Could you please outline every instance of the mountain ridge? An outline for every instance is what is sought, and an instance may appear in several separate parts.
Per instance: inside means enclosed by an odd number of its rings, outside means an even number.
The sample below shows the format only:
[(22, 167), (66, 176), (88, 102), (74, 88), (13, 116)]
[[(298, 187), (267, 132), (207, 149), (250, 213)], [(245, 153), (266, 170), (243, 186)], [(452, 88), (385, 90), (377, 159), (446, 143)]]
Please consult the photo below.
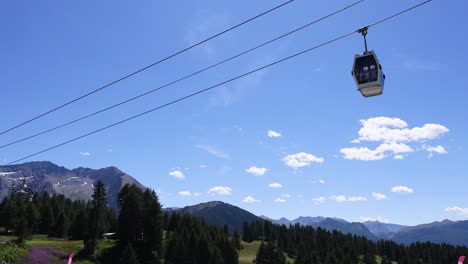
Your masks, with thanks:
[(0, 166), (0, 200), (8, 195), (13, 186), (25, 183), (27, 187), (36, 192), (40, 193), (47, 192), (51, 194), (62, 194), (71, 199), (76, 200), (89, 200), (92, 194), (95, 182), (101, 180), (108, 189), (108, 203), (110, 207), (117, 208), (117, 195), (121, 187), (127, 183), (134, 184), (141, 188), (145, 187), (131, 176), (116, 167), (112, 166), (99, 169), (95, 169), (80, 167), (73, 169), (68, 169), (62, 166), (57, 165), (49, 161), (35, 161), (14, 165)]

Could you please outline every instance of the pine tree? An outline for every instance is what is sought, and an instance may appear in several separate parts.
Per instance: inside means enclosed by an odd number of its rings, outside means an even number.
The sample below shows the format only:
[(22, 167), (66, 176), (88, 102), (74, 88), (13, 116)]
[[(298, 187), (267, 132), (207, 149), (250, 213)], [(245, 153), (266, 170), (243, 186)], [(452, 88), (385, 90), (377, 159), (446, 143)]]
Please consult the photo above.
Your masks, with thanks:
[(385, 256), (383, 256), (381, 262), (381, 264), (392, 264), (392, 262)]
[(266, 244), (262, 242), (257, 253), (256, 260), (255, 264), (284, 264), (286, 263), (286, 259), (283, 253), (274, 243), (270, 242), (266, 243)]
[(27, 215), (29, 230), (30, 228), (31, 233), (35, 233), (38, 229), (40, 217), (40, 213), (35, 203), (29, 202), (27, 208)]
[(96, 245), (97, 241), (97, 238), (101, 237), (108, 227), (107, 218), (107, 191), (102, 181), (99, 180), (96, 184), (94, 190), (92, 197), (90, 214), (89, 215), (89, 226), (88, 237), (85, 241), (85, 252), (90, 255), (94, 255)]
[(371, 251), (369, 254), (369, 252), (365, 254), (362, 261), (363, 263), (364, 264), (377, 264), (375, 256)]
[(60, 212), (60, 213), (55, 224), (55, 234), (59, 237), (64, 237), (68, 236), (69, 224), (69, 222), (67, 218), (63, 212)]
[(163, 222), (161, 210), (161, 206), (158, 200), (158, 198), (155, 192), (148, 189), (146, 189), (143, 195), (143, 206), (142, 210), (143, 222), (143, 232), (142, 251), (142, 255), (141, 257), (142, 263), (158, 263), (161, 256), (162, 240)]
[(29, 228), (26, 207), (24, 199), (20, 196), (12, 196), (11, 203), (12, 203), (10, 209), (12, 213), (12, 226), (15, 231), (16, 236), (18, 237), (18, 241), (22, 242), (25, 239), (31, 235), (31, 231)]
[(237, 229), (235, 229), (232, 240), (233, 245), (237, 250), (241, 250), (241, 240), (240, 235)]
[(82, 240), (89, 237), (88, 234), (88, 224), (89, 220), (88, 215), (86, 209), (82, 208), (79, 212), (75, 217), (71, 226), (70, 231), (71, 238), (74, 240)]
[(137, 244), (141, 238), (143, 231), (141, 210), (140, 207), (143, 202), (142, 199), (141, 191), (136, 185), (132, 185), (126, 184), (121, 190), (118, 195), (118, 202), (120, 210), (120, 213), (118, 217), (118, 230), (119, 244), (123, 247), (129, 243), (133, 245)]
[(134, 250), (131, 244), (127, 244), (122, 254), (120, 261), (120, 263), (133, 264), (139, 264), (139, 262), (137, 258)]

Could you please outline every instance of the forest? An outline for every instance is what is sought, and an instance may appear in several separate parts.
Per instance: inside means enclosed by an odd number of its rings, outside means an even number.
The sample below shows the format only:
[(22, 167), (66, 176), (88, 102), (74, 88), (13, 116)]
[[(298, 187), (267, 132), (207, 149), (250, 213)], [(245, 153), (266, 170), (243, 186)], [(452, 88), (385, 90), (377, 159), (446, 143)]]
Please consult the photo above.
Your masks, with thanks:
[[(118, 213), (107, 206), (107, 192), (103, 182), (96, 182), (91, 201), (86, 202), (71, 200), (62, 195), (43, 193), (26, 196), (20, 193), (13, 193), (0, 203), (0, 227), (4, 236), (14, 236), (16, 240), (0, 245), (0, 260), (9, 263), (20, 263), (26, 260), (29, 249), (25, 242), (37, 233), (53, 238), (76, 241), (83, 241), (83, 247), (76, 254), (76, 263), (156, 263), (175, 264), (182, 263), (235, 264), (239, 263), (239, 254), (248, 243), (261, 241), (256, 254), (255, 263), (260, 264), (273, 263), (316, 264), (346, 263), (381, 264), (395, 263), (404, 264), (451, 263), (460, 256), (468, 253), (468, 248), (443, 244), (420, 242), (406, 246), (390, 241), (370, 241), (364, 237), (296, 224), (288, 226), (275, 224), (269, 221), (244, 222), (242, 230), (230, 230), (226, 225), (222, 227), (207, 224), (203, 219), (186, 214), (164, 211), (155, 192), (150, 189), (141, 189), (135, 185), (125, 185), (118, 194)], [(112, 235), (106, 248), (99, 247), (105, 235)], [(17, 256), (11, 257), (12, 251), (19, 252)]]

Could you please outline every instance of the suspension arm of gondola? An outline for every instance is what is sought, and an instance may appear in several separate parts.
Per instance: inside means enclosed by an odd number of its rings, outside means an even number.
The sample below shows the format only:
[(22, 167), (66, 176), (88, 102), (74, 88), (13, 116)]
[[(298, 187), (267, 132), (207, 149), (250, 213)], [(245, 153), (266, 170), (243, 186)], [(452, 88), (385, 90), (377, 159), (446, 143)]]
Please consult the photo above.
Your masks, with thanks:
[(366, 37), (368, 29), (368, 27), (364, 27), (358, 30), (356, 31), (360, 33), (361, 33), (364, 39), (365, 49), (365, 53), (367, 53), (368, 52), (367, 43)]

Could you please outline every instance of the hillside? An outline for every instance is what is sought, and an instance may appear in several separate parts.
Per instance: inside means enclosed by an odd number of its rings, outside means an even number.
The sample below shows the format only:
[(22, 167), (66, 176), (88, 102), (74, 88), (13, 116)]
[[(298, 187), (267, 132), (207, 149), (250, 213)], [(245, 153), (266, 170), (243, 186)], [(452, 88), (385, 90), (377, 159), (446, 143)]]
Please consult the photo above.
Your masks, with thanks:
[(74, 200), (86, 200), (90, 199), (96, 181), (101, 180), (105, 185), (108, 190), (108, 202), (110, 207), (117, 208), (117, 195), (121, 187), (127, 183), (134, 184), (142, 188), (145, 188), (138, 181), (129, 175), (115, 167), (109, 167), (100, 169), (78, 168), (71, 170), (47, 161), (40, 161), (0, 167), (0, 200), (8, 195), (12, 186), (22, 184), (24, 180), (28, 188), (35, 192), (42, 193), (46, 191), (52, 194), (62, 194)]
[(403, 229), (408, 227), (408, 226), (386, 223), (382, 223), (378, 221), (367, 221), (362, 223), (374, 234), (381, 237), (386, 237)]
[(344, 233), (349, 233), (361, 236), (364, 236), (372, 240), (377, 240), (380, 238), (369, 230), (364, 224), (355, 222), (351, 223), (339, 218), (323, 217), (324, 216), (312, 217), (306, 217), (302, 216), (295, 219), (291, 220), (284, 218), (277, 220), (269, 220), (278, 224), (292, 225), (296, 224), (305, 225), (309, 225), (315, 227), (320, 227), (327, 230), (336, 230), (340, 231)]
[(419, 241), (421, 242), (428, 241), (435, 243), (445, 243), (455, 245), (463, 245), (468, 246), (468, 221), (455, 221), (443, 220), (445, 221), (431, 223), (405, 228), (390, 236), (390, 240), (391, 239), (399, 243), (408, 244)]
[(220, 201), (210, 201), (212, 202), (203, 203), (178, 209), (173, 209), (171, 210), (182, 214), (187, 213), (197, 216), (201, 217), (206, 220), (210, 224), (220, 226), (227, 225), (232, 232), (236, 229), (240, 232), (242, 232), (242, 226), (244, 222), (252, 222), (261, 220), (263, 219), (247, 211), (236, 206), (231, 205)]

